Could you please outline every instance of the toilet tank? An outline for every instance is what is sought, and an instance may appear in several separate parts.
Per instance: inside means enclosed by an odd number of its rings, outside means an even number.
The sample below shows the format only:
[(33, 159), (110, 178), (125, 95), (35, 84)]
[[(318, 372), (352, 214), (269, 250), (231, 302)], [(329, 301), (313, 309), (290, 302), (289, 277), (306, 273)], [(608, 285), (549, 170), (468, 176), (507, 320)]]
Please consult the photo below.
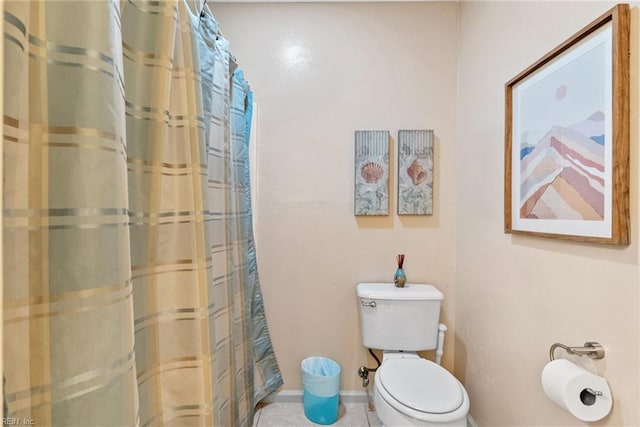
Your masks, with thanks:
[(358, 303), (360, 314), (361, 337), (365, 347), (386, 350), (399, 350), (414, 351), (435, 349), (437, 345), (438, 328), (441, 303), (444, 295), (434, 286), (425, 284), (407, 284), (402, 288), (395, 287), (393, 283), (358, 283), (357, 288)]

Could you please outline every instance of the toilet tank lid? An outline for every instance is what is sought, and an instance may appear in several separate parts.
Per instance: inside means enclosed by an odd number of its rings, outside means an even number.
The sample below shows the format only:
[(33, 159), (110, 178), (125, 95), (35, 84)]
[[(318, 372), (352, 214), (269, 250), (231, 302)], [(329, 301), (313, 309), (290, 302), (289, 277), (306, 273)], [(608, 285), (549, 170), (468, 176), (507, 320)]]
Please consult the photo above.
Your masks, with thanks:
[(357, 286), (357, 293), (358, 297), (371, 299), (386, 300), (429, 300), (440, 301), (444, 298), (442, 293), (433, 285), (423, 284), (408, 283), (402, 288), (397, 287), (392, 283), (359, 283)]

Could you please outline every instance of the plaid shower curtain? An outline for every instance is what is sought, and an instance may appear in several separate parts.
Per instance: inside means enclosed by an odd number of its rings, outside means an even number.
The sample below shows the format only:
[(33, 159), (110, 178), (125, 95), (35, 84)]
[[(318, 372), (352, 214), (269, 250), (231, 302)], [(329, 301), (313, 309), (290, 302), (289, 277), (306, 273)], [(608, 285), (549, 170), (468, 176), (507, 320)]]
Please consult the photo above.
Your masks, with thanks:
[(4, 171), (4, 345), (5, 391), (9, 418), (45, 426), (175, 426), (251, 426), (255, 403), (283, 383), (268, 334), (258, 279), (251, 216), (248, 171), (248, 145), (251, 116), (251, 92), (209, 10), (199, 11), (195, 1), (8, 1), (3, 4), (5, 64), (3, 139)]

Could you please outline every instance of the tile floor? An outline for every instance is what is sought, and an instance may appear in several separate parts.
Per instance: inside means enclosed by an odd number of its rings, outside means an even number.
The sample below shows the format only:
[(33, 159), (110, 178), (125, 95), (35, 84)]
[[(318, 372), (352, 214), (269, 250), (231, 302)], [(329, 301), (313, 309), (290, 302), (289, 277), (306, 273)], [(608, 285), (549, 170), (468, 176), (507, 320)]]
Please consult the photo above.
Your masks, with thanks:
[[(260, 403), (255, 414), (253, 427), (298, 427), (319, 426), (308, 420), (305, 415), (302, 403), (288, 403), (278, 402), (276, 403)], [(331, 426), (342, 427), (383, 427), (382, 423), (377, 416), (375, 410), (369, 410), (369, 405), (364, 403), (340, 403), (339, 410), (338, 421)], [(468, 427), (476, 426), (469, 417), (466, 422)]]
[[(308, 420), (305, 415), (302, 403), (291, 403), (275, 402), (277, 403), (261, 404), (258, 408), (254, 420), (253, 427), (300, 427), (315, 426), (319, 425)], [(383, 427), (374, 410), (369, 412), (367, 403), (341, 403), (339, 407), (338, 421), (332, 426), (341, 427)]]

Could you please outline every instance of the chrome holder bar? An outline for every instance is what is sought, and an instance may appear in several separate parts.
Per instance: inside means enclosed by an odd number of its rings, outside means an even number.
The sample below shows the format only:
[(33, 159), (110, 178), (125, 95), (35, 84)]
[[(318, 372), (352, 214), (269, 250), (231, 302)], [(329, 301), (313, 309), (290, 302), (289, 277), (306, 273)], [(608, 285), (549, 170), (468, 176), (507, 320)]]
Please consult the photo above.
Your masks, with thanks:
[(560, 348), (564, 349), (567, 353), (572, 354), (579, 356), (587, 355), (589, 357), (593, 359), (602, 359), (605, 355), (605, 351), (603, 346), (596, 342), (587, 342), (581, 347), (570, 347), (560, 343), (556, 343), (552, 344), (549, 353), (550, 359), (552, 362), (555, 358), (554, 353), (556, 348), (560, 347)]

